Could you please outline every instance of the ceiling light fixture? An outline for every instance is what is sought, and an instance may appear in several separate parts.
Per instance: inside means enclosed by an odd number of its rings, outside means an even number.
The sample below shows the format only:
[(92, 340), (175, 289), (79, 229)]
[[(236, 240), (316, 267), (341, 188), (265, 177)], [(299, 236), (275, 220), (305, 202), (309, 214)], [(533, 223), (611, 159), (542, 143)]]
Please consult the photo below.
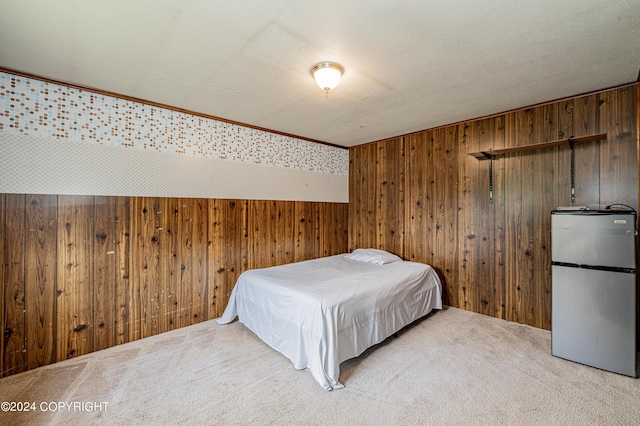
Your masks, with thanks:
[(311, 70), (311, 74), (315, 80), (317, 85), (328, 95), (329, 91), (335, 88), (338, 84), (344, 72), (344, 68), (337, 64), (329, 62), (323, 62), (318, 64)]

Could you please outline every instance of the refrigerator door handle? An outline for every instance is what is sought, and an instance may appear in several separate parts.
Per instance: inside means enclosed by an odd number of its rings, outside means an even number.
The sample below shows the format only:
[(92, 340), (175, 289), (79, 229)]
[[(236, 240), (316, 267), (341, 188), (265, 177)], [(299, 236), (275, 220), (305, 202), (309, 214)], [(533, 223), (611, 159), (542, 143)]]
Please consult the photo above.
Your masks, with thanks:
[(598, 270), (610, 272), (615, 272), (635, 274), (637, 269), (633, 268), (614, 267), (594, 265), (579, 264), (563, 262), (552, 261), (552, 265), (557, 266), (561, 266), (575, 268), (585, 269)]

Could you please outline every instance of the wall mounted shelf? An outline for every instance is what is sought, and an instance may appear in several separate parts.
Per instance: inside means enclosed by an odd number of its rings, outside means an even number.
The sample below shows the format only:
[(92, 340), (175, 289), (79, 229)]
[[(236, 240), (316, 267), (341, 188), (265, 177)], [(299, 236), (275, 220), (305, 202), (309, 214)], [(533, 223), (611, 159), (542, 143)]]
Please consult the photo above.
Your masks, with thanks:
[(502, 149), (482, 151), (470, 153), (468, 154), (480, 160), (484, 160), (493, 159), (498, 156), (513, 153), (531, 150), (547, 148), (564, 145), (571, 145), (576, 143), (589, 142), (600, 140), (607, 139), (607, 133), (601, 133), (597, 134), (585, 136), (575, 137), (533, 144)]
[(591, 135), (576, 137), (571, 137), (563, 139), (533, 144), (494, 150), (491, 150), (468, 153), (479, 160), (489, 160), (489, 200), (493, 204), (493, 168), (492, 164), (494, 159), (499, 156), (513, 153), (548, 148), (565, 145), (569, 146), (571, 150), (570, 164), (571, 168), (571, 203), (575, 203), (575, 154), (574, 147), (576, 143), (590, 142), (594, 141), (607, 139), (607, 133), (600, 133)]

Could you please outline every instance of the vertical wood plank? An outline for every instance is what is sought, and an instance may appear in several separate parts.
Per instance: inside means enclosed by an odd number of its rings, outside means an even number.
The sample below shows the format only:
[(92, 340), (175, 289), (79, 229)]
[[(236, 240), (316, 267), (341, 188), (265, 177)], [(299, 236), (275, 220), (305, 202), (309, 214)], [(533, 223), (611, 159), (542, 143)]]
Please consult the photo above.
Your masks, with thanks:
[[(405, 173), (406, 179), (405, 196), (406, 196), (404, 221), (406, 230), (403, 252), (407, 260), (419, 262), (427, 262), (427, 254), (426, 230), (428, 226), (425, 215), (427, 199), (425, 192), (426, 180), (425, 172), (428, 168), (423, 165), (427, 162), (428, 155), (425, 138), (425, 132), (420, 132), (405, 137)], [(444, 289), (445, 294), (449, 293)]]
[(132, 197), (130, 200), (130, 219), (131, 223), (130, 232), (130, 268), (129, 272), (130, 280), (128, 303), (129, 317), (129, 336), (127, 341), (134, 341), (143, 337), (143, 321), (145, 309), (143, 302), (143, 298), (142, 291), (145, 286), (146, 276), (148, 269), (146, 258), (146, 228), (145, 223), (148, 219), (147, 200), (143, 197)]
[[(352, 247), (358, 240), (358, 232), (356, 227), (359, 222), (351, 219), (360, 218), (360, 200), (355, 198), (355, 194), (359, 191), (360, 187), (361, 175), (360, 167), (362, 163), (360, 160), (360, 154), (361, 150), (356, 147), (349, 149), (349, 177), (348, 181), (349, 189), (349, 201), (348, 206), (349, 212), (348, 235), (348, 251), (352, 251)], [(296, 236), (296, 248), (297, 246), (297, 234)], [(296, 205), (296, 212), (297, 210), (297, 203)]]
[(432, 236), (431, 246), (432, 258), (432, 265), (438, 272), (441, 278), (444, 278), (444, 255), (447, 251), (446, 245), (445, 222), (445, 211), (444, 213), (446, 182), (446, 168), (444, 150), (445, 152), (446, 136), (449, 128), (439, 128), (431, 132), (432, 136), (432, 140), (431, 151), (432, 159), (429, 190), (430, 204), (430, 225)]
[[(484, 275), (488, 278), (488, 282), (483, 287), (483, 293), (479, 298), (479, 309), (481, 313), (497, 317), (502, 317), (502, 294), (504, 290), (504, 286), (500, 279), (499, 259), (501, 255), (497, 239), (500, 232), (498, 222), (498, 218), (503, 209), (502, 203), (503, 199), (500, 185), (501, 169), (504, 165), (504, 161), (497, 160), (492, 163), (492, 172), (488, 179), (487, 184), (491, 183), (493, 198), (483, 207), (484, 217), (478, 221), (486, 231), (479, 233), (483, 236), (479, 242), (482, 248), (482, 257), (481, 268), (488, 268)], [(481, 145), (495, 148), (504, 144), (504, 138), (497, 133), (497, 118), (481, 120), (482, 126), (482, 132), (478, 135), (482, 141)]]
[(160, 209), (158, 198), (136, 197), (132, 199), (131, 220), (131, 252), (131, 271), (130, 316), (130, 330), (131, 336), (130, 341), (157, 334), (159, 329), (159, 295), (160, 291), (159, 284), (159, 230), (158, 213)]
[(636, 113), (635, 109), (636, 103), (634, 86), (624, 87), (599, 94), (599, 130), (608, 134), (607, 142), (600, 142), (599, 195), (598, 193), (599, 203), (602, 207), (617, 203), (627, 204), (637, 210), (638, 206), (636, 201), (638, 168), (637, 155)]
[[(480, 240), (482, 236), (477, 234), (481, 228), (477, 221), (484, 216), (483, 211), (489, 200), (489, 165), (488, 161), (478, 162), (466, 155), (469, 184), (467, 186), (468, 196), (465, 197), (468, 208), (464, 210), (465, 214), (463, 219), (464, 225), (464, 247), (460, 292), (458, 296), (460, 307), (474, 312), (478, 309), (480, 294), (478, 290), (474, 291), (479, 279), (484, 270), (477, 266), (482, 264), (482, 257)], [(481, 144), (486, 142), (479, 136), (482, 129), (480, 123), (465, 123), (463, 138), (468, 150), (476, 151), (481, 149)]]
[[(322, 247), (321, 256), (330, 256), (347, 252), (348, 247), (347, 243), (348, 239), (347, 227), (348, 217), (348, 204), (342, 203), (321, 203), (321, 212), (320, 217), (321, 223), (320, 228), (322, 232), (320, 239)], [(295, 211), (295, 203), (292, 203), (291, 234), (291, 240), (295, 242), (295, 224), (296, 220)]]
[[(533, 245), (532, 249), (533, 265), (533, 279), (535, 283), (532, 287), (533, 296), (531, 318), (529, 323), (539, 328), (550, 329), (551, 321), (551, 218), (550, 213), (555, 207), (555, 202), (557, 198), (557, 182), (555, 177), (558, 152), (558, 148), (534, 151), (532, 176), (533, 180)], [(558, 114), (557, 103), (534, 108), (533, 115), (534, 126), (533, 131), (533, 140), (541, 142), (555, 140), (558, 133)]]
[(93, 309), (93, 288), (91, 280), (92, 275), (93, 227), (94, 196), (75, 196), (59, 195), (58, 200), (58, 243), (57, 250), (58, 254), (57, 275), (58, 279), (57, 322), (58, 343), (57, 348), (57, 360), (60, 361), (93, 352)]
[[(592, 142), (594, 143), (576, 144), (575, 149), (575, 201), (574, 205), (585, 205), (591, 208), (598, 208), (600, 204), (599, 195), (600, 187), (598, 172), (600, 168), (600, 151), (599, 146), (601, 142)], [(598, 133), (599, 127), (598, 95), (591, 95), (573, 100), (574, 136), (581, 136)]]
[[(211, 319), (221, 316), (223, 312), (237, 278), (242, 272), (251, 267), (250, 263), (252, 242), (249, 221), (250, 202), (246, 200), (210, 200), (209, 207), (209, 227), (208, 231), (209, 237), (209, 263), (208, 308), (207, 316)], [(255, 226), (253, 218), (250, 226)]]
[[(570, 150), (568, 146), (563, 147), (558, 147), (556, 183), (557, 189), (557, 199), (555, 205), (556, 207), (563, 206), (571, 206), (571, 175)], [(568, 100), (559, 103), (558, 108), (558, 130), (557, 139), (566, 138), (575, 134), (573, 129), (574, 123), (573, 110), (574, 112), (573, 100)]]
[(442, 282), (447, 294), (458, 294), (458, 288), (458, 199), (456, 195), (458, 188), (458, 172), (457, 165), (459, 162), (458, 158), (459, 128), (456, 124), (456, 126), (450, 126), (445, 129), (444, 141), (443, 160), (444, 187), (442, 205), (442, 217), (445, 251), (439, 255), (441, 259), (439, 263), (443, 269), (441, 274)]
[(270, 233), (273, 229), (268, 225), (274, 221), (273, 210), (270, 205), (273, 201), (259, 200), (249, 200), (249, 227), (251, 231), (249, 235), (250, 241), (250, 246), (249, 267), (253, 269), (256, 268), (262, 268), (272, 266), (272, 259), (273, 247), (272, 238), (270, 238)]
[(229, 213), (225, 210), (227, 200), (213, 200), (209, 200), (208, 211), (208, 248), (209, 268), (208, 277), (209, 277), (207, 298), (208, 296), (208, 304), (207, 313), (209, 320), (221, 316), (224, 309), (218, 302), (224, 303), (224, 299), (220, 297), (220, 293), (225, 293), (226, 273), (229, 262), (226, 257), (227, 251), (227, 244), (233, 244), (233, 242), (227, 239), (227, 217)]
[(306, 203), (307, 218), (308, 220), (306, 230), (307, 234), (306, 239), (308, 246), (307, 251), (306, 249), (307, 257), (303, 260), (314, 259), (321, 256), (319, 240), (320, 238), (320, 203), (315, 202)]
[(376, 230), (376, 247), (392, 252), (403, 258), (404, 221), (399, 219), (404, 218), (404, 157), (403, 138), (378, 143), (376, 176), (380, 179), (376, 196), (375, 216)]
[(3, 372), (4, 376), (18, 373), (26, 370), (27, 368), (25, 313), (25, 210), (26, 196), (21, 194), (6, 194), (5, 207), (6, 211), (5, 216), (6, 225), (5, 232), (5, 252), (6, 260), (5, 269), (4, 304), (4, 333)]
[(191, 199), (179, 199), (178, 202), (180, 226), (179, 245), (180, 260), (178, 273), (178, 304), (177, 327), (184, 327), (193, 324), (192, 318), (193, 304), (193, 293), (197, 290), (194, 278), (194, 273), (197, 274), (194, 270), (194, 249), (193, 239), (198, 237), (194, 235), (193, 226), (193, 217), (198, 215), (197, 208), (197, 204)]
[(116, 302), (115, 283), (115, 201), (114, 197), (96, 196), (94, 213), (93, 274), (94, 338), (94, 351), (114, 346), (115, 342), (115, 306)]
[(456, 196), (458, 204), (457, 218), (458, 226), (457, 239), (458, 237), (457, 272), (458, 282), (455, 288), (450, 288), (443, 302), (455, 307), (464, 308), (466, 299), (467, 289), (470, 274), (468, 257), (469, 251), (469, 242), (467, 236), (471, 234), (471, 223), (472, 199), (473, 195), (472, 186), (472, 176), (476, 175), (475, 167), (478, 167), (478, 162), (469, 156), (467, 152), (473, 152), (473, 143), (469, 143), (468, 133), (469, 123), (462, 123), (458, 125), (458, 190)]
[(57, 228), (57, 197), (53, 195), (26, 195), (26, 251), (25, 292), (27, 296), (25, 310), (27, 314), (27, 345), (28, 367), (30, 369), (53, 363), (56, 359), (56, 286)]
[(5, 308), (5, 291), (6, 285), (5, 266), (7, 261), (6, 256), (6, 227), (7, 223), (6, 218), (6, 196), (4, 193), (0, 193), (0, 330), (2, 333), (2, 338), (0, 338), (0, 378), (5, 375), (4, 361), (5, 347), (5, 330), (7, 329), (6, 325)]
[(295, 261), (300, 261), (317, 258), (321, 255), (321, 249), (319, 244), (320, 234), (320, 203), (308, 202), (297, 202), (295, 209), (295, 218), (294, 234), (296, 237), (296, 246)]
[(294, 258), (295, 242), (295, 232), (294, 228), (295, 214), (295, 203), (292, 201), (278, 201), (278, 225), (276, 229), (277, 260), (278, 264), (285, 264), (292, 263)]
[[(130, 341), (135, 326), (132, 322), (139, 322), (139, 317), (135, 316), (140, 313), (139, 304), (139, 293), (135, 302), (133, 302), (132, 295), (132, 281), (130, 277), (131, 271), (131, 213), (132, 205), (131, 198), (127, 197), (115, 197), (115, 266), (116, 270), (115, 281), (115, 305), (114, 319), (116, 327), (115, 334), (115, 345), (123, 344)], [(135, 266), (142, 267), (138, 262)]]
[[(208, 228), (207, 224), (208, 216), (208, 201), (204, 199), (191, 199), (190, 229), (191, 237), (191, 302), (190, 301), (191, 310), (190, 315), (192, 324), (203, 321), (207, 318), (207, 300), (208, 258), (207, 254)], [(234, 251), (240, 250), (237, 247)]]
[(162, 293), (162, 273), (160, 260), (161, 252), (161, 239), (160, 234), (162, 211), (161, 198), (146, 198), (146, 212), (144, 216), (144, 250), (146, 266), (144, 276), (145, 280), (141, 289), (141, 300), (144, 311), (142, 332), (143, 332), (142, 338), (155, 335), (159, 333), (162, 327), (161, 320), (161, 303), (163, 302)]
[(158, 333), (165, 332), (174, 329), (178, 326), (178, 316), (180, 296), (179, 291), (179, 285), (181, 262), (180, 244), (181, 236), (181, 224), (179, 200), (175, 198), (161, 198), (160, 202), (158, 235), (159, 239), (158, 264), (160, 273), (158, 285), (158, 297), (159, 315), (158, 322), (159, 326)]
[(377, 149), (375, 144), (368, 144), (356, 148), (360, 155), (361, 166), (359, 169), (360, 175), (356, 177), (358, 184), (354, 186), (360, 189), (355, 194), (356, 199), (355, 203), (357, 207), (354, 207), (355, 211), (360, 213), (355, 218), (350, 212), (350, 226), (355, 227), (356, 231), (351, 235), (355, 235), (358, 243), (350, 244), (349, 251), (359, 248), (377, 247), (376, 236), (376, 211), (377, 189), (376, 164), (378, 160), (377, 155)]
[(279, 210), (280, 201), (270, 201), (265, 203), (266, 214), (269, 219), (265, 222), (263, 218), (255, 218), (262, 222), (261, 225), (264, 232), (264, 241), (267, 247), (268, 247), (267, 252), (268, 259), (266, 265), (269, 266), (274, 266), (278, 265), (278, 255), (277, 232), (278, 217), (280, 213)]
[[(473, 268), (471, 286), (475, 281), (476, 296), (468, 299), (473, 302), (471, 307), (474, 311), (488, 315), (494, 315), (499, 308), (495, 304), (496, 300), (494, 296), (495, 286), (495, 269), (493, 260), (495, 255), (494, 236), (494, 220), (493, 213), (496, 200), (494, 193), (492, 202), (489, 187), (493, 185), (492, 179), (494, 175), (489, 173), (489, 165), (486, 161), (481, 164), (475, 165), (480, 168), (474, 191), (476, 196), (475, 211), (473, 218), (474, 227), (472, 240), (475, 246), (476, 254), (475, 262), (469, 265)], [(492, 149), (496, 144), (494, 132), (494, 119), (476, 120), (470, 127), (470, 139), (474, 140), (475, 147), (480, 151)], [(492, 165), (498, 165), (500, 160), (495, 160)]]
[[(521, 165), (520, 181), (522, 197), (522, 215), (516, 220), (519, 224), (519, 236), (517, 250), (519, 256), (518, 265), (520, 270), (518, 275), (520, 288), (518, 306), (518, 319), (520, 323), (533, 324), (535, 294), (534, 290), (535, 284), (533, 280), (533, 247), (534, 231), (533, 214), (534, 192), (533, 180), (523, 171), (532, 171), (534, 162), (534, 151), (528, 151), (519, 154)], [(533, 132), (534, 122), (534, 109), (525, 109), (518, 114), (518, 145), (529, 145), (535, 143)]]
[[(636, 147), (637, 151), (636, 156), (638, 165), (640, 165), (640, 84), (635, 84), (636, 94), (636, 126), (635, 130), (636, 138)], [(640, 314), (637, 314), (636, 316), (637, 350), (640, 351)], [(636, 310), (640, 310), (640, 289), (636, 283)], [(639, 190), (636, 194), (636, 202), (640, 202), (640, 179), (640, 172), (639, 170), (636, 184)], [(636, 253), (636, 265), (640, 265), (640, 253)]]
[[(493, 315), (504, 320), (506, 316), (506, 309), (505, 296), (506, 292), (505, 261), (505, 163), (504, 159), (493, 162), (493, 191), (494, 201), (492, 205), (493, 247), (494, 254), (493, 265), (493, 307), (494, 311)], [(497, 149), (505, 148), (505, 116), (499, 116), (492, 119), (493, 146)]]
[[(519, 263), (520, 258), (518, 250), (519, 234), (519, 224), (518, 219), (522, 214), (522, 201), (520, 179), (521, 162), (519, 157), (512, 155), (504, 156), (505, 178), (504, 192), (505, 196), (505, 297), (505, 315), (507, 320), (517, 322), (519, 318), (519, 296), (521, 289), (519, 279), (520, 270)], [(515, 112), (505, 115), (505, 148), (516, 146), (518, 135), (517, 115)]]

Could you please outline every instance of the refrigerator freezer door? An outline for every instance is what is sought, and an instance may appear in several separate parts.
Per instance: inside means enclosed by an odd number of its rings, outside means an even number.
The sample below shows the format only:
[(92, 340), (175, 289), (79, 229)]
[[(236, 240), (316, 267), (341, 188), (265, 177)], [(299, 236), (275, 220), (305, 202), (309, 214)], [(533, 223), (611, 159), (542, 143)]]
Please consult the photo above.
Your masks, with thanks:
[(583, 265), (626, 268), (635, 268), (635, 216), (630, 214), (552, 214), (552, 261), (557, 262)]
[(552, 270), (553, 279), (552, 288), (552, 354), (556, 356), (609, 371), (629, 376), (636, 377), (636, 355), (635, 274), (584, 269), (553, 265)]

